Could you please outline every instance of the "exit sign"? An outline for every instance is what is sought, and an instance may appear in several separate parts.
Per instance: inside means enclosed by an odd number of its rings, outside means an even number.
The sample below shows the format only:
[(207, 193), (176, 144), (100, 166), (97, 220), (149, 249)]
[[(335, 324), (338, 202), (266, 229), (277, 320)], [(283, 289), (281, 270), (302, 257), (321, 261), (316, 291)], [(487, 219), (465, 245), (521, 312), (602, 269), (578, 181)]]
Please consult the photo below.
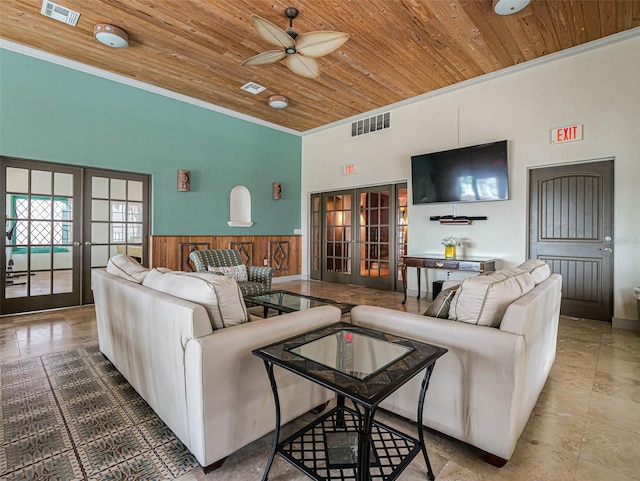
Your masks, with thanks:
[(356, 164), (348, 164), (350, 165), (345, 165), (343, 168), (343, 174), (346, 175), (351, 175), (356, 174), (357, 171)]
[(552, 144), (568, 142), (577, 141), (583, 140), (583, 126), (584, 125), (580, 124), (573, 125), (564, 127), (556, 128), (551, 131), (551, 142)]

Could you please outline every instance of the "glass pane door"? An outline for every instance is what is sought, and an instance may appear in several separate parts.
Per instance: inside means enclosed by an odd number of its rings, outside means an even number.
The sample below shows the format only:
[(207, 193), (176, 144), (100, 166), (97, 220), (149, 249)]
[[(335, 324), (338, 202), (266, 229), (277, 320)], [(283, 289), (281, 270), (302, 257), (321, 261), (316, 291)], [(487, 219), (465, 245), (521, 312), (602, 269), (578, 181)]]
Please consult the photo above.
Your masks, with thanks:
[(393, 239), (390, 234), (395, 224), (391, 222), (394, 213), (392, 209), (395, 204), (392, 194), (392, 186), (383, 186), (356, 190), (359, 201), (358, 229), (358, 264), (359, 268), (356, 274), (356, 284), (377, 288), (392, 289), (395, 272), (391, 270), (392, 260), (390, 256), (392, 251), (391, 247)]
[(81, 168), (2, 158), (3, 190), (2, 207), (4, 226), (2, 261), (3, 288), (1, 313), (10, 313), (75, 305), (80, 303), (80, 225), (79, 196), (81, 185)]
[(310, 277), (317, 280), (321, 279), (322, 253), (322, 194), (313, 194), (311, 198), (310, 239)]
[(407, 254), (407, 183), (394, 184), (311, 195), (310, 216), (310, 270), (311, 278), (334, 282), (349, 283), (376, 288), (402, 291), (401, 264), (402, 256)]
[(354, 279), (352, 253), (353, 226), (352, 219), (352, 203), (353, 195), (349, 193), (338, 193), (324, 194), (324, 209), (325, 209), (323, 274), (322, 279), (331, 282), (352, 283)]
[(92, 303), (92, 296), (90, 286), (90, 269), (106, 267), (109, 258), (117, 254), (127, 254), (143, 264), (147, 263), (148, 229), (148, 176), (144, 175), (86, 169), (85, 175), (85, 204), (90, 207), (85, 210), (85, 232), (84, 255), (89, 260), (85, 264), (85, 282), (86, 288), (83, 293), (84, 303)]
[(408, 221), (407, 188), (407, 184), (398, 184), (396, 187), (396, 270), (396, 290), (400, 292), (403, 288), (402, 281), (402, 272), (403, 256), (407, 255)]

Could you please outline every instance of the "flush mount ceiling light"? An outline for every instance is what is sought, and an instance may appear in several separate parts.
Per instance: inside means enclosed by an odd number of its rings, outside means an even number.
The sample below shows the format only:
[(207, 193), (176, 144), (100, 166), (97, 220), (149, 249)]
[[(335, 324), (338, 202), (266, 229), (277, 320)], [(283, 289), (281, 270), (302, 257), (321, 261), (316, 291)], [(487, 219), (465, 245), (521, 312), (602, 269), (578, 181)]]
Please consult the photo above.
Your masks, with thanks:
[(493, 9), (496, 14), (501, 15), (508, 15), (516, 13), (525, 8), (530, 2), (530, 0), (493, 0)]
[(123, 48), (128, 46), (128, 36), (126, 32), (118, 27), (106, 24), (96, 24), (94, 27), (94, 35), (96, 39), (103, 44), (115, 48)]
[(285, 96), (279, 95), (273, 95), (269, 97), (268, 102), (269, 106), (276, 109), (283, 109), (287, 107), (288, 105), (288, 100)]

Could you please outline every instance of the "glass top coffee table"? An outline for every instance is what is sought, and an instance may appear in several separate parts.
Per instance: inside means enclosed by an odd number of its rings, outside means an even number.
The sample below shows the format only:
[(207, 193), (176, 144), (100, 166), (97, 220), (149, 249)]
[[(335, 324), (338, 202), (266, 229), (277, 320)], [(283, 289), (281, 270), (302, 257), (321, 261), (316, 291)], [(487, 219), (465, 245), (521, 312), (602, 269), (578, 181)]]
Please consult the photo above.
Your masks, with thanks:
[[(346, 323), (337, 323), (330, 326), (315, 330), (254, 350), (253, 354), (263, 359), (271, 384), (276, 406), (276, 428), (272, 448), (262, 480), (266, 481), (274, 458), (277, 453), (311, 478), (317, 480), (395, 480), (417, 454), (422, 451), (427, 467), (427, 477), (433, 481), (434, 477), (425, 446), (422, 420), (425, 395), (436, 360), (446, 353), (447, 349)], [(280, 426), (280, 408), (277, 385), (273, 371), (274, 366), (279, 366), (336, 392), (337, 406), (285, 440), (279, 442)], [(381, 402), (421, 371), (425, 371), (421, 391), (417, 400), (418, 440), (374, 420), (376, 409)], [(354, 408), (345, 406), (345, 399), (349, 399)]]
[(263, 306), (264, 310), (264, 317), (267, 317), (269, 309), (277, 310), (279, 315), (283, 313), (293, 312), (320, 306), (331, 305), (340, 308), (343, 314), (348, 313), (355, 305), (327, 299), (305, 295), (284, 290), (274, 290), (263, 294), (243, 296), (246, 303)]

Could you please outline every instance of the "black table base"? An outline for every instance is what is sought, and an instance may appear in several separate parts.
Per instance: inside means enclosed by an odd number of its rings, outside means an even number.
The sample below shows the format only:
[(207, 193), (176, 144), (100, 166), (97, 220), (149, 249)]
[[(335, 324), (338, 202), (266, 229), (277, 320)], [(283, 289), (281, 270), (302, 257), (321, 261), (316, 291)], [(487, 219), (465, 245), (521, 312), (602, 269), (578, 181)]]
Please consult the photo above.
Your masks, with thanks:
[(276, 425), (273, 444), (262, 480), (267, 481), (272, 464), (277, 453), (313, 480), (338, 480), (342, 481), (395, 480), (421, 451), (427, 465), (427, 478), (431, 481), (435, 479), (427, 453), (424, 440), (424, 428), (422, 424), (422, 411), (424, 407), (424, 400), (434, 365), (430, 365), (426, 368), (418, 401), (418, 440), (391, 427), (373, 420), (376, 408), (368, 408), (354, 403), (355, 409), (345, 406), (344, 396), (338, 395), (337, 406), (281, 442), (278, 442), (280, 431), (280, 405), (276, 382), (273, 373), (273, 364), (264, 360), (273, 391), (276, 408)]

